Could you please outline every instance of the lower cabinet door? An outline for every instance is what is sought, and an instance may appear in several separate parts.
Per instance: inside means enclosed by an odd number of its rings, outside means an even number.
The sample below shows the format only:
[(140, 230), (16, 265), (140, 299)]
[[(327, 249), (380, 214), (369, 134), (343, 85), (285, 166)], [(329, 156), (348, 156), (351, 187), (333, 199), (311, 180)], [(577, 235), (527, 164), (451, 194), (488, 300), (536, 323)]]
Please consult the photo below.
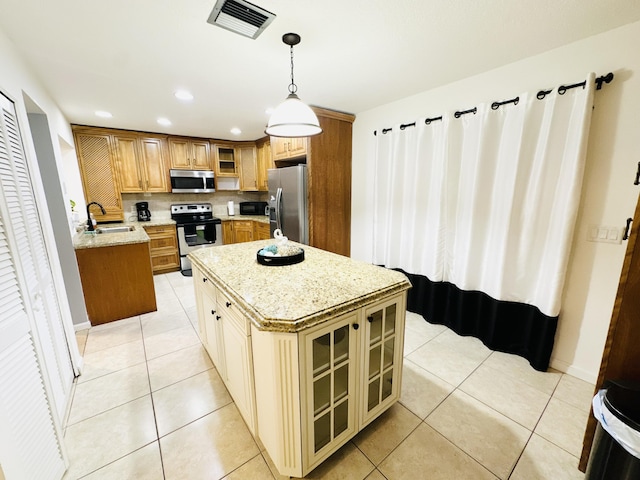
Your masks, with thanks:
[(220, 321), (220, 315), (217, 309), (216, 301), (208, 293), (203, 292), (202, 312), (204, 319), (206, 334), (206, 348), (212, 361), (222, 378), (224, 379), (226, 366), (224, 360), (224, 347), (221, 336), (222, 332)]
[(363, 327), (363, 350), (361, 358), (365, 361), (362, 370), (362, 390), (361, 415), (360, 422), (362, 427), (375, 418), (399, 398), (400, 393), (403, 345), (404, 319), (404, 311), (403, 296), (397, 296), (392, 299), (365, 309)]
[(256, 424), (255, 415), (253, 375), (252, 354), (249, 337), (237, 327), (231, 319), (225, 317), (222, 321), (224, 344), (224, 353), (226, 368), (225, 383), (240, 412), (252, 433), (256, 431)]
[(302, 386), (305, 398), (303, 419), (306, 432), (304, 451), (306, 455), (306, 466), (310, 469), (323, 460), (350, 438), (357, 430), (356, 413), (356, 374), (358, 366), (357, 355), (359, 313), (355, 312), (346, 315), (327, 326), (302, 335), (303, 382)]

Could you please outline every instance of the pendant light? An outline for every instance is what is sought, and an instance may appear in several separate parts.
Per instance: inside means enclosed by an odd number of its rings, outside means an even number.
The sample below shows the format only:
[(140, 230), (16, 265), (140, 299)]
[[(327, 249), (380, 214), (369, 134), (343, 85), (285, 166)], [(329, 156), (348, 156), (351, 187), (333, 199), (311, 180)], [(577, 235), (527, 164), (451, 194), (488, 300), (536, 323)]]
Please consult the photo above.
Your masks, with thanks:
[(299, 44), (301, 39), (299, 35), (294, 33), (288, 33), (282, 36), (282, 41), (286, 44), (290, 46), (291, 64), (291, 83), (288, 88), (289, 90), (289, 95), (272, 113), (265, 131), (267, 135), (278, 137), (306, 137), (315, 135), (322, 132), (318, 119), (312, 109), (301, 101), (296, 94), (297, 86), (294, 81), (293, 46)]

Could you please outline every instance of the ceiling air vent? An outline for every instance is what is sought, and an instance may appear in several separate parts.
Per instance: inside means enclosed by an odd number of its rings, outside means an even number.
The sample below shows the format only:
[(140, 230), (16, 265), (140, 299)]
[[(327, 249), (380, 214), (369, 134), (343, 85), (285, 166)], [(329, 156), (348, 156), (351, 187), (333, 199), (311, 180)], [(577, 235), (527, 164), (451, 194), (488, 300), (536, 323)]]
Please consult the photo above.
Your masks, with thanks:
[(275, 18), (274, 14), (248, 2), (243, 0), (218, 0), (212, 12), (207, 21), (212, 24), (253, 39), (257, 38), (262, 32)]

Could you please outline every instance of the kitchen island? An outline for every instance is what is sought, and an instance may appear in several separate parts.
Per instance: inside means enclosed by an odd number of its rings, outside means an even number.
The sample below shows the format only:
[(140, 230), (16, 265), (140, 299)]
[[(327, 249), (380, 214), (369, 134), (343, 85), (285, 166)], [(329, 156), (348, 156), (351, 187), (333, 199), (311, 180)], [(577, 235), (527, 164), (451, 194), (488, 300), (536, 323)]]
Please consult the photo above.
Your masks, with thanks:
[(200, 337), (250, 430), (261, 441), (278, 471), (284, 475), (302, 477), (311, 471), (399, 399), (401, 386), (406, 296), (410, 283), (401, 273), (357, 261), (308, 246), (291, 243), (304, 249), (306, 258), (301, 263), (285, 266), (267, 266), (257, 263), (256, 254), (262, 247), (273, 244), (273, 239), (199, 250), (189, 255), (193, 267)]

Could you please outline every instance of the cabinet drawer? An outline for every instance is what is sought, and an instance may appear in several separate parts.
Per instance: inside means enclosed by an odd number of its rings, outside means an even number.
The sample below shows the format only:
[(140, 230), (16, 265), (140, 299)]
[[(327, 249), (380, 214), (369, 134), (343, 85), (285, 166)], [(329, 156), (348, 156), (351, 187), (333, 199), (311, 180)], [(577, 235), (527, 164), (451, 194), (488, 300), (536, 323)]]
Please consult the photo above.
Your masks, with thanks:
[(149, 236), (156, 235), (169, 235), (167, 234), (175, 235), (176, 229), (174, 225), (148, 225), (143, 228)]
[(150, 247), (152, 252), (157, 249), (169, 248), (176, 249), (178, 248), (177, 243), (177, 238), (173, 235), (164, 235), (159, 237), (150, 236)]
[(248, 319), (238, 307), (235, 302), (229, 299), (222, 291), (218, 291), (217, 303), (219, 312), (224, 316), (225, 320), (232, 320), (244, 334), (248, 336), (250, 335), (250, 324)]
[(178, 254), (176, 253), (167, 253), (163, 254), (151, 254), (151, 261), (154, 273), (159, 270), (172, 269), (180, 266)]

